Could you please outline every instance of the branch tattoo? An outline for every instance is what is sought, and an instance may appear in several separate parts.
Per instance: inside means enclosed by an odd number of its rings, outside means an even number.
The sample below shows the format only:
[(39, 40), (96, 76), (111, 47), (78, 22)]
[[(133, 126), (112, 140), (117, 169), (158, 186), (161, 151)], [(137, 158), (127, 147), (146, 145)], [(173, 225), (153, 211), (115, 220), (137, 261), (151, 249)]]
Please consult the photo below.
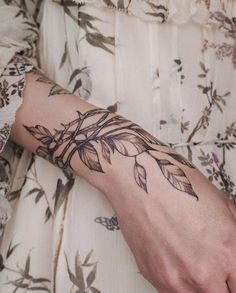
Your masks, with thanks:
[(36, 75), (37, 77), (35, 81), (37, 82), (46, 84), (51, 85), (50, 92), (49, 90), (48, 97), (58, 95), (68, 95), (72, 94), (67, 90), (63, 88), (59, 85), (54, 82), (48, 78), (44, 76), (42, 72), (37, 68), (36, 70), (35, 66), (32, 71), (32, 73)]
[[(24, 126), (31, 135), (42, 144), (36, 149), (36, 154), (48, 160), (62, 169), (69, 169), (73, 170), (71, 164), (73, 156), (78, 155), (83, 163), (91, 170), (98, 172), (104, 172), (101, 161), (105, 163), (112, 164), (112, 155), (117, 152), (121, 155), (133, 159), (133, 177), (137, 185), (148, 194), (147, 169), (138, 162), (140, 154), (145, 154), (151, 157), (161, 171), (163, 175), (174, 188), (178, 190), (186, 193), (198, 200), (198, 197), (194, 191), (191, 184), (181, 166), (195, 168), (192, 164), (180, 155), (173, 151), (139, 126), (122, 117), (107, 110), (98, 108), (90, 110), (84, 113), (77, 111), (77, 117), (68, 123), (62, 123), (60, 129), (53, 129), (53, 131), (41, 125), (31, 126)], [(160, 153), (165, 154), (164, 158), (159, 158)]]

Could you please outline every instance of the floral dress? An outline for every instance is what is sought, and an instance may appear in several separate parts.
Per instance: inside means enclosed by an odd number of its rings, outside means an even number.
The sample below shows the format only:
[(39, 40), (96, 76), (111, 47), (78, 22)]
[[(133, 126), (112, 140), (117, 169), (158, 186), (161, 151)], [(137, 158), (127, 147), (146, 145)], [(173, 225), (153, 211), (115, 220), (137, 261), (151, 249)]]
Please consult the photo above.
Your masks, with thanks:
[(123, 237), (113, 210), (103, 194), (80, 177), (73, 178), (43, 159), (32, 154), (11, 142), (9, 137), (16, 111), (20, 107), (25, 83), (25, 73), (36, 67), (41, 69), (47, 77), (68, 90), (93, 104), (118, 113), (137, 123), (164, 142), (169, 144), (195, 164), (213, 184), (226, 193), (232, 201), (236, 202), (236, 56), (236, 1), (232, 0), (85, 0), (81, 1), (45, 0), (0, 0), (0, 226), (1, 230), (0, 245), (0, 292), (8, 293), (19, 292), (84, 293), (153, 293), (157, 291), (141, 276), (130, 250)]

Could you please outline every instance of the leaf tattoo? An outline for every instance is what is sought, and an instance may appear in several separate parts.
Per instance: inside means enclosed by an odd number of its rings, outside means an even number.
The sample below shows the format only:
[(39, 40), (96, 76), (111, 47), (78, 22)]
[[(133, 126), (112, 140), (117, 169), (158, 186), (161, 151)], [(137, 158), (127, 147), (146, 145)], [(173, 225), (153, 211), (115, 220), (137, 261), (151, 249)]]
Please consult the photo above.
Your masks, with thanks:
[(191, 168), (195, 168), (193, 164), (189, 161), (183, 157), (179, 154), (175, 153), (168, 153), (169, 157), (170, 156), (177, 161), (182, 164)]
[(104, 158), (107, 162), (111, 164), (111, 152), (108, 146), (105, 142), (101, 140), (102, 154)]
[[(62, 124), (60, 129), (50, 130), (41, 125), (31, 126), (25, 126), (25, 129), (36, 139), (41, 143), (35, 153), (61, 168), (73, 170), (71, 163), (74, 156), (78, 155), (83, 163), (92, 171), (104, 173), (102, 165), (104, 158), (105, 163), (112, 164), (112, 155), (116, 153), (134, 160), (133, 173), (134, 179), (137, 185), (148, 194), (147, 169), (136, 160), (142, 154), (148, 155), (155, 160), (163, 175), (174, 188), (190, 195), (197, 199), (199, 198), (194, 191), (191, 184), (181, 166), (189, 168), (195, 168), (192, 164), (180, 155), (172, 151), (164, 144), (143, 129), (138, 125), (106, 109), (101, 109), (97, 108), (83, 113), (77, 110), (77, 117), (68, 123)], [(157, 154), (161, 153), (165, 154), (166, 159), (159, 159), (153, 153)]]
[(90, 169), (95, 171), (102, 172), (103, 172), (99, 159), (98, 154), (94, 146), (89, 142), (88, 143), (78, 150), (79, 155), (84, 164)]
[(137, 135), (126, 132), (125, 132), (114, 135), (111, 135), (106, 138), (106, 141), (111, 148), (113, 152), (116, 150), (121, 154), (127, 156), (136, 156), (142, 153), (148, 149), (150, 149), (149, 145), (141, 138)]
[(196, 194), (193, 190), (190, 182), (187, 178), (184, 172), (177, 166), (171, 163), (170, 161), (163, 159), (160, 160), (156, 159), (156, 161), (160, 168), (164, 176), (169, 182), (172, 186), (179, 190), (187, 193), (197, 198), (198, 199), (197, 195)]
[(58, 85), (53, 85), (50, 90), (49, 95), (48, 93), (48, 97), (56, 95), (64, 95), (71, 94), (66, 90), (65, 90)]
[(36, 80), (36, 82), (38, 82), (43, 83), (51, 85), (51, 87), (48, 94), (48, 97), (58, 95), (70, 95), (71, 93), (67, 90), (63, 88), (57, 84), (41, 74), (41, 73), (38, 69), (34, 69), (33, 73), (37, 74), (38, 76)]
[(143, 189), (147, 192), (147, 178), (146, 178), (147, 176), (145, 168), (135, 161), (134, 170), (134, 177), (137, 184)]

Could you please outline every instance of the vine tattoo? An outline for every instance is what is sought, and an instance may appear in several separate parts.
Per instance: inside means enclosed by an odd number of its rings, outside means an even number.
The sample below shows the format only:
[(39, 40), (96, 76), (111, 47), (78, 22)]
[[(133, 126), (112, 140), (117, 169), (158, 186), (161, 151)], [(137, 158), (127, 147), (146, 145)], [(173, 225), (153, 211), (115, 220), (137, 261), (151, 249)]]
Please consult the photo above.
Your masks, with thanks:
[(59, 85), (54, 82), (48, 78), (46, 78), (38, 68), (35, 68), (30, 72), (34, 73), (37, 77), (35, 81), (38, 82), (51, 85), (51, 87), (48, 94), (48, 97), (58, 95), (68, 95), (72, 94), (67, 90), (63, 88)]
[(46, 83), (52, 85), (52, 86), (49, 92), (48, 97), (56, 95), (63, 95), (70, 94), (70, 92), (64, 89), (57, 84), (56, 84), (50, 80), (42, 76), (41, 76), (36, 79), (37, 82)]
[[(161, 171), (163, 175), (174, 188), (190, 195), (198, 200), (198, 197), (194, 191), (191, 184), (182, 168), (178, 166), (194, 168), (192, 164), (180, 155), (171, 151), (169, 147), (161, 142), (138, 125), (105, 109), (96, 108), (83, 113), (77, 110), (77, 117), (69, 123), (61, 124), (60, 129), (55, 129), (52, 131), (41, 125), (31, 126), (24, 126), (31, 135), (41, 143), (36, 152), (38, 155), (48, 160), (62, 169), (70, 169), (73, 171), (71, 164), (73, 156), (78, 155), (83, 163), (91, 170), (98, 172), (103, 172), (102, 158), (105, 163), (112, 164), (112, 154), (117, 153), (126, 157), (132, 158), (134, 163), (133, 168), (133, 176), (137, 185), (148, 194), (147, 174), (147, 170), (139, 161), (140, 154), (146, 154), (155, 161), (157, 166)], [(164, 154), (164, 158), (160, 158), (160, 153)]]

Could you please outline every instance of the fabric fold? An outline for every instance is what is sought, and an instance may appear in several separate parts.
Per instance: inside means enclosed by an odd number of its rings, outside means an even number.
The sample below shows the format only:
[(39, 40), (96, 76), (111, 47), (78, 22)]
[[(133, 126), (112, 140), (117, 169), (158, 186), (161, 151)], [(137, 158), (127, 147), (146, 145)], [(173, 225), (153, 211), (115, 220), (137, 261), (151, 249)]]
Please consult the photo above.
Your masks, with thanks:
[(26, 13), (22, 11), (19, 7), (11, 6), (0, 6), (0, 47), (1, 51), (0, 66), (0, 76), (1, 76), (5, 68), (10, 61), (16, 53), (21, 53), (28, 57), (34, 57), (36, 54), (36, 42), (38, 38), (38, 28), (33, 18)]
[[(10, 136), (11, 128), (15, 120), (16, 113), (22, 103), (22, 97), (26, 82), (25, 74), (33, 69), (34, 66), (24, 57), (16, 54), (11, 60), (3, 72), (0, 78), (0, 153), (2, 153), (5, 146)], [(0, 236), (3, 227), (11, 217), (11, 208), (9, 203), (6, 198), (10, 188), (9, 184), (10, 182), (9, 177), (8, 179), (9, 174), (6, 174), (5, 169), (0, 160)]]
[(108, 0), (75, 0), (73, 4), (69, 1), (57, 0), (52, 0), (64, 6), (71, 5), (87, 5), (92, 5), (105, 8), (116, 9), (120, 11), (139, 18), (146, 21), (151, 21), (161, 23), (171, 22), (177, 24), (181, 24), (189, 22), (190, 20), (200, 25), (215, 25), (218, 27), (222, 28), (222, 25), (231, 23), (232, 27), (236, 25), (235, 19), (236, 11), (236, 1), (232, 0), (157, 0)]

